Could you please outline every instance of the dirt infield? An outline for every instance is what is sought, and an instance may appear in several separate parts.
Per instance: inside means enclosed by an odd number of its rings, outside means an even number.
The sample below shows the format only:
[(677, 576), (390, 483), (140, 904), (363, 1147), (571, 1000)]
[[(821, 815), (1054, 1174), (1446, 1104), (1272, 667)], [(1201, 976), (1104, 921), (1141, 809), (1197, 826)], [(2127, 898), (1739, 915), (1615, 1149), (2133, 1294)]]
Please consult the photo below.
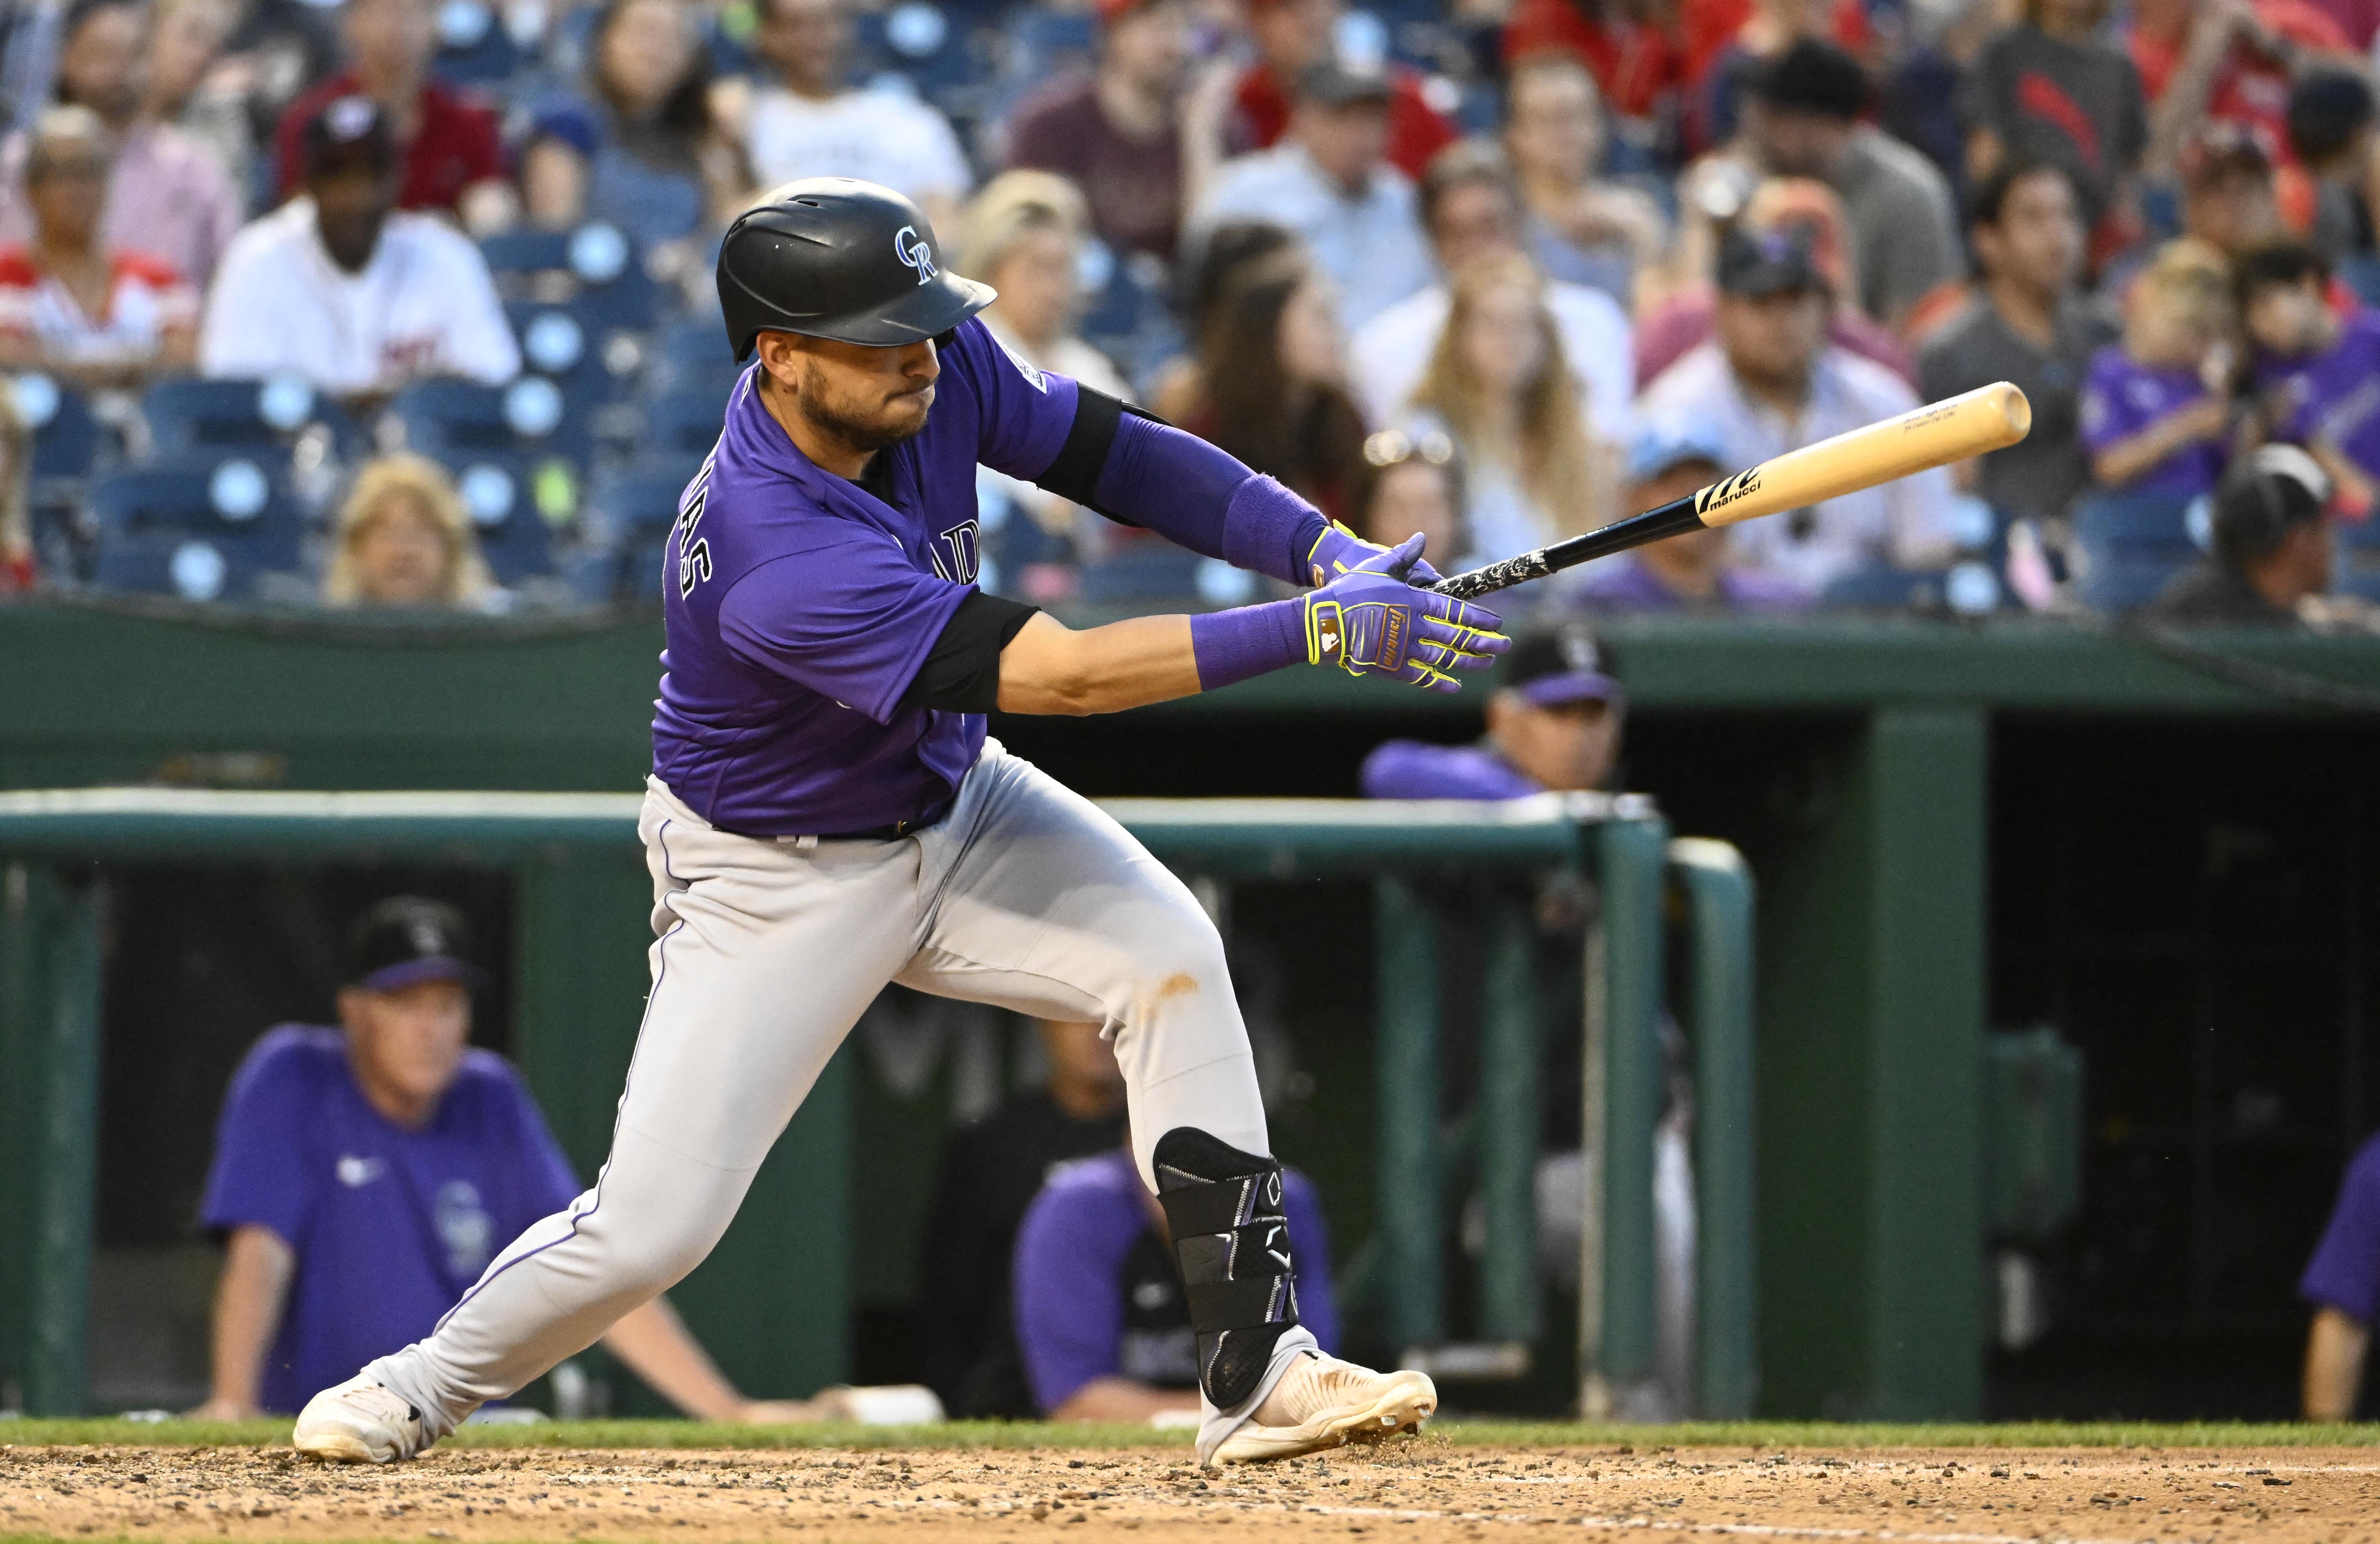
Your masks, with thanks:
[(1184, 1451), (965, 1449), (664, 1452), (449, 1449), (390, 1468), (327, 1467), (298, 1460), (288, 1448), (0, 1447), (0, 1539), (456, 1540), (884, 1539), (905, 1541), (1075, 1539), (1121, 1529), (1148, 1539), (1215, 1540), (1222, 1522), (1234, 1544), (1275, 1538), (1520, 1538), (1587, 1530), (1987, 1544), (1999, 1540), (2359, 1540), (2380, 1538), (2380, 1452), (2370, 1448), (1765, 1451), (1718, 1448), (1471, 1446), (1427, 1435), (1271, 1467), (1200, 1471)]

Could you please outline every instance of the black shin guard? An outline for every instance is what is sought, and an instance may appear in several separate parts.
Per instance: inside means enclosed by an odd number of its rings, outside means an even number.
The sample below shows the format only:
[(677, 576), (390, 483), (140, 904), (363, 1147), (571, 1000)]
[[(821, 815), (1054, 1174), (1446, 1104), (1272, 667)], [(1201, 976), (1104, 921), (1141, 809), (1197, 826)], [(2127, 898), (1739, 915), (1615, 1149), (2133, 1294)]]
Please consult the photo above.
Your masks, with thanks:
[(1160, 1138), (1152, 1154), (1157, 1181), (1196, 1339), (1202, 1390), (1216, 1408), (1231, 1410), (1255, 1393), (1281, 1335), (1299, 1322), (1279, 1161), (1243, 1152), (1196, 1128), (1176, 1127)]

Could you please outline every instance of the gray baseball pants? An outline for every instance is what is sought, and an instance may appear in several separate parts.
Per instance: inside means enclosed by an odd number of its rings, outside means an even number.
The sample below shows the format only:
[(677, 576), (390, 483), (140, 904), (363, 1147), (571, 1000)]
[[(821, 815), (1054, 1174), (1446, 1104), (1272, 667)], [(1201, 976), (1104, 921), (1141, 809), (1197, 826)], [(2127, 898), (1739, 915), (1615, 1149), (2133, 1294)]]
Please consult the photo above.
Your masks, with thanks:
[[(762, 1161), (845, 1035), (887, 982), (1053, 1019), (1105, 1023), (1123, 1073), (1135, 1160), (1152, 1186), (1151, 1149), (1167, 1131), (1186, 1125), (1248, 1152), (1270, 1152), (1253, 1061), (1216, 930), (1187, 888), (1106, 813), (991, 741), (963, 781), (953, 809), (935, 828), (887, 841), (762, 840), (716, 831), (653, 779), (638, 822), (655, 887), (650, 996), (621, 1101), (611, 1154), (592, 1188), (509, 1245), (428, 1339), (372, 1363), (365, 1372), (420, 1409), (431, 1435), (443, 1436), (484, 1401), (511, 1394), (691, 1272), (722, 1236)], [(1207, 1407), (1198, 1446), (1208, 1456), (1314, 1339), (1301, 1327), (1284, 1334), (1257, 1393), (1233, 1412)]]

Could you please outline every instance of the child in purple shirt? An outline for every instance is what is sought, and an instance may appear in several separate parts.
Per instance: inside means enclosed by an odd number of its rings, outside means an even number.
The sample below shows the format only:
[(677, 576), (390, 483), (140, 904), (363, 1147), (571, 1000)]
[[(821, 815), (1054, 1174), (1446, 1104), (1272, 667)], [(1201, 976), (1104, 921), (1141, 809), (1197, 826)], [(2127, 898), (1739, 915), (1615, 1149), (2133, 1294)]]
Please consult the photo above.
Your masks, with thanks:
[[(1143, 1186), (1129, 1150), (1119, 1149), (1057, 1168), (1036, 1198), (1019, 1231), (1014, 1257), (1014, 1298), (1017, 1340), (1036, 1402), (1044, 1414), (1059, 1419), (1145, 1419), (1169, 1409), (1197, 1412), (1197, 1343), (1154, 1197)], [(1326, 1352), (1336, 1351), (1338, 1325), (1330, 1278), (1328, 1239), (1318, 1198), (1310, 1182), (1294, 1169), (1283, 1169), (1282, 1192), (1300, 1318)]]
[(2198, 242), (2169, 242), (2126, 295), (2124, 339), (2093, 357), (2081, 396), (2081, 435), (2099, 487), (2128, 492), (2164, 492), (2186, 499), (2212, 492), (2225, 468), (2229, 406), (2222, 382), (2228, 368), (2229, 285), (2220, 259)]
[(2300, 241), (2273, 243), (2245, 254), (2240, 261), (2240, 286), (2243, 321), (2255, 350), (2254, 380), (2271, 437), (2303, 446), (2334, 480), (2339, 509), (2361, 514), (2372, 506), (2374, 477), (2380, 477), (2380, 318), (2360, 311), (2342, 320), (2330, 308), (2328, 264), (2317, 251)]

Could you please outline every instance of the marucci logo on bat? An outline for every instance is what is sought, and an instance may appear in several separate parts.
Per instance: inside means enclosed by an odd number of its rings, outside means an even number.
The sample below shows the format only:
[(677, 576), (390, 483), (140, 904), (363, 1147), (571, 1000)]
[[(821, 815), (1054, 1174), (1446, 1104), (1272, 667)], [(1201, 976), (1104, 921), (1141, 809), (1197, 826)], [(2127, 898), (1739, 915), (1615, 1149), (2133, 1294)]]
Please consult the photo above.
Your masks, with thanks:
[(1695, 509), (1698, 516), (1721, 508), (1758, 490), (1761, 486), (1760, 468), (1755, 467), (1711, 486), (1696, 497)]

